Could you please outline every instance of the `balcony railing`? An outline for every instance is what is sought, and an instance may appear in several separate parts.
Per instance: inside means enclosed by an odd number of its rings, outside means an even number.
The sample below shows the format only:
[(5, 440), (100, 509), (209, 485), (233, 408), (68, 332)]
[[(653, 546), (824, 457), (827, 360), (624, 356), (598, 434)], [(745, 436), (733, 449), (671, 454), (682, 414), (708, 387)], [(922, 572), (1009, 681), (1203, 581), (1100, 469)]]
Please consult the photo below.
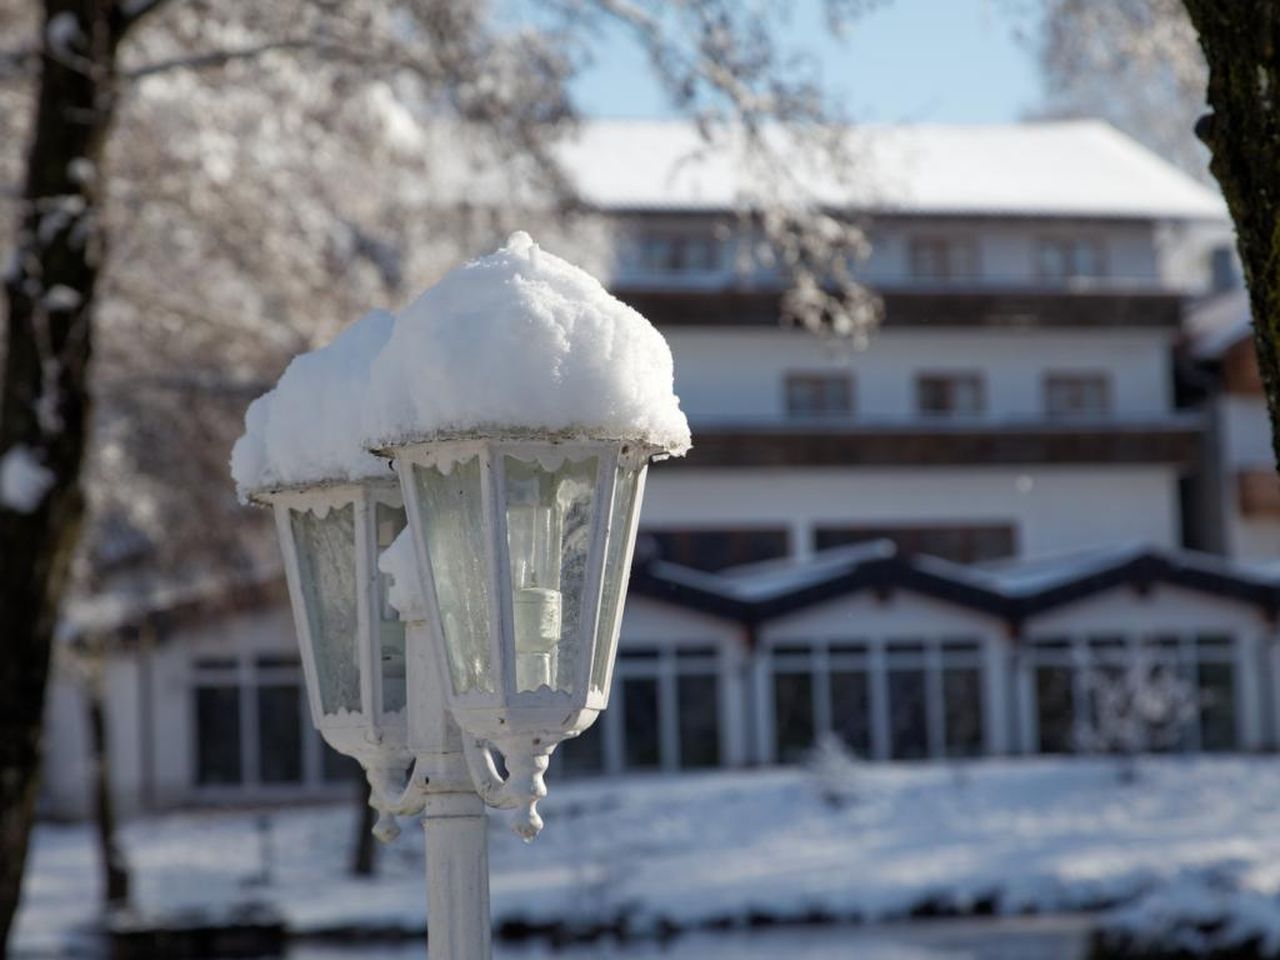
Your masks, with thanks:
[(1186, 467), (1195, 462), (1205, 428), (1205, 419), (1200, 413), (1179, 413), (1138, 418), (1115, 416), (1071, 419), (1053, 418), (921, 418), (897, 420), (835, 419), (716, 419), (692, 417), (695, 448), (679, 467), (878, 466), (903, 465), (962, 466), (1036, 464), (1163, 464)]
[[(1176, 330), (1180, 325), (1183, 296), (1175, 291), (1147, 291), (1036, 289), (881, 290), (885, 306), (884, 325), (891, 327), (1086, 327), (1131, 327)], [(660, 327), (702, 326), (753, 327), (779, 326), (780, 320), (780, 295), (776, 292), (730, 290), (656, 289), (645, 290), (618, 288), (615, 292)]]

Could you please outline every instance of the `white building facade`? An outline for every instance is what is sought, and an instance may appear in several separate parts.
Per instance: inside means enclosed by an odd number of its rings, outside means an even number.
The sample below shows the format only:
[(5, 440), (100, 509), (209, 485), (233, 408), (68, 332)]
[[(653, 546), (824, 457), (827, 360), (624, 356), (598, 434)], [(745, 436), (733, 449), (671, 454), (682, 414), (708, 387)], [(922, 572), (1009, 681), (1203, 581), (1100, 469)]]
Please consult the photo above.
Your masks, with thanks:
[[(678, 391), (694, 432), (694, 451), (651, 470), (610, 710), (556, 761), (565, 776), (794, 762), (827, 732), (867, 759), (924, 761), (1079, 750), (1091, 708), (1089, 677), (1137, 659), (1172, 671), (1196, 694), (1197, 709), (1177, 739), (1177, 750), (1259, 750), (1280, 746), (1276, 614), (1280, 585), (1254, 568), (1185, 552), (1193, 534), (1220, 523), (1196, 491), (1223, 428), (1210, 403), (1186, 404), (1179, 382), (1185, 308), (1211, 285), (1214, 252), (1230, 232), (1221, 200), (1110, 129), (1095, 123), (903, 130), (891, 134), (895, 179), (872, 196), (832, 199), (869, 217), (874, 251), (862, 275), (885, 299), (885, 320), (864, 352), (779, 325), (779, 279), (739, 268), (732, 205), (735, 173), (717, 157), (676, 165), (690, 132), (677, 124), (590, 124), (565, 157), (587, 200), (609, 215), (618, 244), (611, 289), (657, 323), (673, 347)], [(207, 802), (254, 801), (347, 792), (352, 771), (311, 732), (286, 608), (270, 596), (232, 615), (154, 610), (146, 630), (127, 624), (107, 675), (114, 785), (125, 810)], [(74, 681), (61, 676), (51, 697), (51, 751), (84, 755), (83, 717)], [(46, 779), (46, 811), (73, 816), (88, 802), (82, 765), (58, 763)]]

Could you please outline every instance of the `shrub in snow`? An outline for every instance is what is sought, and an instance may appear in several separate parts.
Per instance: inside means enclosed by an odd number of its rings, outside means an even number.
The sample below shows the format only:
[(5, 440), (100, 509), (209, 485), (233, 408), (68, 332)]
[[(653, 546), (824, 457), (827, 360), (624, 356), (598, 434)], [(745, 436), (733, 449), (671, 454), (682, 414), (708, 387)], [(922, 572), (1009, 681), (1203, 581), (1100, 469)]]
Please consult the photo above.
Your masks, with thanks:
[(245, 433), (232, 448), (231, 469), (242, 502), (255, 492), (316, 483), (352, 481), (373, 477), (391, 478), (387, 463), (365, 451), (361, 443), (360, 415), (371, 363), (389, 339), (394, 322), (393, 314), (376, 309), (354, 323), (325, 347), (297, 356), (289, 365), (275, 387), (252, 403), (245, 416)]
[(592, 275), (537, 247), (526, 233), (516, 232), (502, 249), (456, 268), (399, 314), (388, 344), (373, 363), (364, 419), (365, 436), (372, 448), (463, 435), (515, 435), (533, 433), (640, 441), (679, 455), (691, 446), (688, 424), (673, 391), (673, 362), (666, 340), (641, 314), (612, 296)]
[(825, 803), (834, 808), (842, 808), (857, 802), (862, 789), (867, 763), (849, 749), (839, 735), (830, 731), (821, 735), (806, 757), (805, 766), (817, 785), (821, 797)]
[(1138, 777), (1137, 758), (1144, 752), (1173, 749), (1181, 744), (1190, 724), (1196, 720), (1200, 705), (1198, 691), (1172, 667), (1146, 662), (1139, 657), (1126, 665), (1090, 670), (1084, 676), (1088, 709), (1076, 726), (1077, 745), (1083, 751), (1115, 754), (1120, 758), (1120, 779), (1130, 782)]

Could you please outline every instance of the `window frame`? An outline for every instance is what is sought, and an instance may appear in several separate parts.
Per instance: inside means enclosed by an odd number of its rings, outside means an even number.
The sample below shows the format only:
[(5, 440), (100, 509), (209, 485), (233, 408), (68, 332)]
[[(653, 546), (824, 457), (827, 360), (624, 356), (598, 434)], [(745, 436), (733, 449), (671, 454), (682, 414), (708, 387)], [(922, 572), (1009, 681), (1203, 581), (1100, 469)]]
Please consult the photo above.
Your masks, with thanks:
[[(636, 231), (627, 246), (627, 253), (622, 263), (624, 273), (650, 277), (709, 277), (721, 274), (725, 270), (726, 248), (724, 241), (715, 235), (715, 231), (683, 231), (677, 228), (650, 228)], [(665, 245), (665, 251), (656, 256), (655, 249)]]
[[(1052, 419), (1099, 419), (1112, 416), (1114, 408), (1114, 388), (1111, 372), (1104, 370), (1049, 370), (1042, 373), (1041, 384), (1042, 408), (1046, 417)], [(1098, 409), (1069, 409), (1057, 407), (1053, 401), (1055, 388), (1074, 386), (1078, 389), (1082, 385), (1090, 382), (1099, 387), (1101, 403)]]
[[(348, 790), (355, 773), (334, 778), (327, 773), (326, 752), (335, 753), (313, 726), (301, 659), (295, 648), (285, 651), (275, 648), (248, 648), (212, 653), (193, 651), (188, 663), (187, 676), (191, 743), (188, 782), (191, 794), (212, 801), (295, 796), (308, 792)], [(236, 782), (203, 782), (199, 754), (201, 735), (198, 712), (199, 690), (209, 688), (229, 688), (237, 691), (239, 738), (238, 751), (239, 777)], [(267, 781), (263, 776), (261, 705), (259, 699), (262, 688), (294, 687), (297, 691), (300, 736), (298, 761), (301, 777), (296, 781)]]
[[(786, 763), (779, 755), (776, 692), (776, 678), (780, 675), (807, 675), (812, 715), (810, 719), (814, 742), (840, 725), (832, 710), (832, 677), (839, 673), (864, 672), (867, 686), (868, 759), (885, 760), (897, 758), (893, 733), (891, 674), (920, 672), (924, 694), (925, 751), (918, 759), (932, 761), (988, 755), (993, 732), (989, 728), (987, 638), (978, 632), (964, 632), (952, 634), (867, 636), (863, 635), (770, 638), (761, 646), (758, 696), (761, 701), (767, 735), (761, 742), (766, 762)], [(977, 670), (979, 694), (977, 712), (979, 741), (976, 750), (956, 753), (951, 750), (947, 722), (945, 675), (951, 670)]]
[(906, 274), (911, 281), (926, 284), (953, 284), (978, 281), (981, 277), (978, 246), (972, 238), (928, 233), (912, 235), (907, 239)]
[[(914, 377), (916, 410), (918, 416), (933, 420), (956, 419), (977, 419), (985, 416), (988, 408), (987, 386), (985, 372), (981, 370), (966, 369), (962, 370), (921, 370), (916, 372)], [(944, 386), (952, 406), (946, 409), (926, 409), (925, 390), (938, 385)], [(961, 383), (975, 387), (973, 393), (977, 400), (975, 407), (971, 410), (960, 410), (953, 405)]]
[[(710, 527), (641, 526), (638, 536), (638, 540), (648, 537), (651, 544), (656, 543), (660, 558), (679, 565), (706, 572), (714, 572), (734, 567), (789, 557), (793, 554), (792, 529), (784, 525), (763, 524), (758, 526)], [(748, 538), (753, 536), (776, 538), (780, 544), (780, 551), (758, 556), (742, 558), (714, 567), (685, 562), (676, 557), (662, 555), (661, 538), (687, 538), (691, 548), (693, 539), (699, 537)], [(725, 548), (732, 547), (731, 541)]]
[(1078, 724), (1090, 711), (1087, 674), (1101, 666), (1128, 667), (1139, 657), (1143, 663), (1174, 669), (1200, 694), (1202, 690), (1201, 672), (1205, 666), (1226, 666), (1230, 671), (1233, 691), (1231, 745), (1205, 749), (1206, 713), (1213, 704), (1201, 703), (1194, 721), (1187, 726), (1183, 743), (1173, 751), (1186, 754), (1229, 753), (1245, 751), (1244, 713), (1240, 702), (1243, 677), (1237, 652), (1242, 636), (1228, 628), (1193, 627), (1182, 630), (1161, 630), (1101, 634), (1096, 632), (1074, 634), (1059, 632), (1035, 634), (1027, 638), (1028, 716), (1027, 747), (1032, 754), (1055, 755), (1089, 755), (1081, 749), (1078, 731), (1065, 751), (1044, 751), (1038, 675), (1041, 668), (1068, 672), (1072, 725)]
[[(632, 639), (621, 643), (614, 677), (610, 708), (595, 722), (602, 727), (601, 769), (593, 773), (575, 770), (575, 775), (660, 774), (723, 768), (731, 755), (729, 723), (732, 713), (726, 681), (726, 651), (715, 639), (686, 637), (677, 641)], [(711, 678), (715, 688), (716, 764), (687, 766), (684, 755), (680, 681), (687, 678)], [(657, 714), (657, 764), (631, 767), (627, 757), (626, 701), (627, 681), (653, 681)]]
[[(1035, 248), (1035, 275), (1042, 283), (1065, 284), (1105, 280), (1110, 276), (1110, 270), (1107, 245), (1101, 236), (1079, 236), (1047, 235), (1038, 237)], [(1061, 256), (1062, 271), (1048, 269), (1046, 254), (1052, 250)], [(1082, 254), (1083, 250), (1089, 250), (1096, 270), (1085, 270)]]
[[(782, 389), (784, 414), (788, 420), (834, 420), (851, 418), (855, 415), (856, 399), (856, 382), (852, 371), (793, 370), (784, 373)], [(809, 409), (802, 409), (795, 403), (802, 388), (811, 391), (810, 397), (820, 392), (823, 402)], [(834, 406), (826, 407), (826, 402), (831, 397), (828, 389), (834, 386), (839, 400)]]

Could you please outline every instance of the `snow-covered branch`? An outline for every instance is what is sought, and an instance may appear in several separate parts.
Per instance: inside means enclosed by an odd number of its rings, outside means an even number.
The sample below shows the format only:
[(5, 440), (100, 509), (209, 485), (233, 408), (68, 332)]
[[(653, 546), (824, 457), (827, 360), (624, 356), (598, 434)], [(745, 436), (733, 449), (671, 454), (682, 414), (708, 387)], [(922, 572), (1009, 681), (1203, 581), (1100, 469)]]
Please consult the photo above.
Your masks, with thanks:
[(174, 57), (131, 68), (125, 74), (127, 79), (136, 80), (163, 73), (181, 70), (197, 71), (220, 68), (237, 61), (252, 60), (272, 52), (309, 49), (320, 50), (320, 44), (313, 40), (299, 38), (274, 40), (242, 47), (213, 50)]

